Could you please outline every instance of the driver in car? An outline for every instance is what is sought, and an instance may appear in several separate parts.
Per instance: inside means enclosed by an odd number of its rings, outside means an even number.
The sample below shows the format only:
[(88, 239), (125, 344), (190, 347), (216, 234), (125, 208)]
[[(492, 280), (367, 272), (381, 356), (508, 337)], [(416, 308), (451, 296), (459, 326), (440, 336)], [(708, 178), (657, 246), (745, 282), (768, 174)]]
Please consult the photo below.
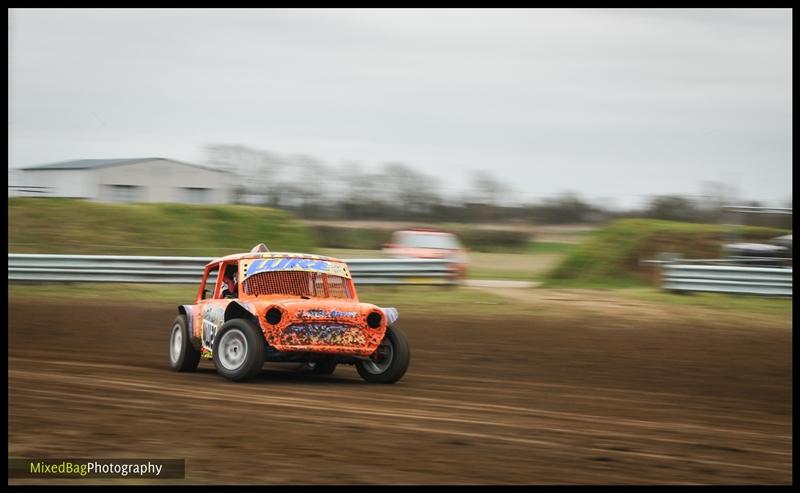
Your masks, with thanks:
[(226, 267), (223, 279), (223, 283), (221, 291), (221, 296), (224, 298), (235, 298), (238, 296), (237, 279), (238, 272), (237, 265), (233, 264)]

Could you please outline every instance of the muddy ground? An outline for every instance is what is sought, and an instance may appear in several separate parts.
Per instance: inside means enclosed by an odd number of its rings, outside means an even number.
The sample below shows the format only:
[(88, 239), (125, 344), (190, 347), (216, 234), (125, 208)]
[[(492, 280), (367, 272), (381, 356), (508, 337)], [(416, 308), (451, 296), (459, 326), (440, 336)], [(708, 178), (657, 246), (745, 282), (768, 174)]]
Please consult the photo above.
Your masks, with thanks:
[(353, 367), (342, 366), (329, 378), (296, 372), (296, 365), (267, 365), (256, 381), (236, 384), (223, 380), (205, 360), (196, 374), (174, 374), (167, 367), (167, 333), (175, 314), (172, 305), (35, 303), (10, 300), (8, 356), (9, 374), (9, 456), (186, 458), (189, 483), (527, 483), (531, 484), (790, 483), (792, 473), (791, 328), (762, 328), (734, 323), (704, 327), (659, 316), (653, 323), (627, 322), (625, 318), (554, 319), (542, 315), (474, 318), (471, 313), (458, 320), (407, 315), (400, 320), (412, 344), (411, 370), (399, 384), (385, 386), (364, 384)]

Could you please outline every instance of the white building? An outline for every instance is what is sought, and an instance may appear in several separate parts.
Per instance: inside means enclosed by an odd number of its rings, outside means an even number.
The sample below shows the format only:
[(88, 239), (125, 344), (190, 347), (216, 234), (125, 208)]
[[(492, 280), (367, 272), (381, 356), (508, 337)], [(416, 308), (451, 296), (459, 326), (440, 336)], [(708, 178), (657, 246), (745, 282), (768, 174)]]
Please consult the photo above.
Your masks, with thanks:
[(77, 198), (108, 202), (170, 202), (200, 204), (226, 204), (232, 202), (231, 176), (227, 172), (206, 167), (162, 158), (140, 158), (136, 159), (90, 159), (60, 162), (9, 170), (9, 197), (54, 197)]

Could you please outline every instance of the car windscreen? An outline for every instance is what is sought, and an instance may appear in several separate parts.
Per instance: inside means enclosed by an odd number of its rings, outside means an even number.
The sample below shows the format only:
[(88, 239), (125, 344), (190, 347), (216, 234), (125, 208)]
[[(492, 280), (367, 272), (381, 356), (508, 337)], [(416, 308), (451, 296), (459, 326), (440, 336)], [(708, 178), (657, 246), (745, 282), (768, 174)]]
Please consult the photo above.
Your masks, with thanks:
[(254, 296), (265, 295), (282, 295), (307, 297), (352, 299), (355, 295), (352, 291), (349, 269), (344, 263), (320, 257), (265, 256), (257, 259), (245, 259), (240, 262), (240, 274), (243, 279), (242, 288), (245, 294)]
[(447, 249), (459, 249), (460, 245), (454, 236), (447, 234), (431, 234), (408, 232), (400, 232), (396, 234), (396, 239), (395, 243), (402, 247), (424, 248)]
[(270, 272), (260, 272), (248, 277), (243, 283), (242, 288), (245, 294), (250, 296), (275, 295), (322, 298), (352, 299), (353, 295), (351, 291), (349, 280), (343, 277), (316, 272), (298, 271), (274, 271)]

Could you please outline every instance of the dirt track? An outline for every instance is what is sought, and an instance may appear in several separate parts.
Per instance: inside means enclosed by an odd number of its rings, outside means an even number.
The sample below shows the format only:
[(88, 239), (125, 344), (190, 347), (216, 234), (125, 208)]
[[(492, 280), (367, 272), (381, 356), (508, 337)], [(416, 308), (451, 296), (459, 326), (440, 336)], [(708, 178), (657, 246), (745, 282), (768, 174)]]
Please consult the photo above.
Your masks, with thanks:
[(654, 324), (626, 324), (624, 319), (571, 321), (532, 317), (468, 322), (400, 315), (412, 346), (412, 368), (401, 383), (390, 386), (365, 385), (351, 366), (340, 367), (331, 378), (300, 374), (291, 366), (269, 365), (253, 383), (235, 384), (223, 380), (206, 361), (196, 374), (174, 374), (167, 369), (166, 338), (175, 308), (168, 305), (68, 305), (9, 301), (9, 456), (187, 458), (187, 482), (198, 483), (641, 483), (791, 483), (791, 330), (732, 326), (705, 328), (661, 320)]

